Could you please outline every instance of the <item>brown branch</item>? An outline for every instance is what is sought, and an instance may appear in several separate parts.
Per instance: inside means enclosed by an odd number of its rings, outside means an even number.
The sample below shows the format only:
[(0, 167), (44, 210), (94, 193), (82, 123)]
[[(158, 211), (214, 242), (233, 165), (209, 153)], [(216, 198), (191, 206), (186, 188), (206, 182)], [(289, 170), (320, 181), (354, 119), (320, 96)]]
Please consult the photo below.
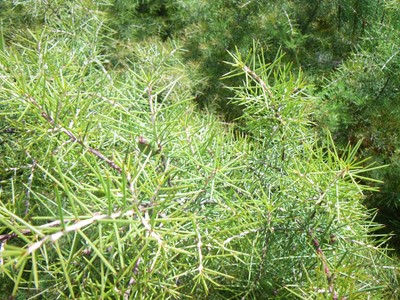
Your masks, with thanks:
[[(114, 219), (122, 217), (137, 215), (144, 227), (151, 237), (155, 239), (160, 247), (163, 247), (164, 243), (160, 235), (153, 230), (148, 213), (143, 205), (142, 207), (138, 207), (141, 212), (145, 211), (145, 213), (144, 217), (137, 213), (137, 209), (130, 210), (126, 212), (118, 211), (110, 215), (110, 214), (93, 213), (93, 217), (82, 220), (77, 220), (74, 224), (67, 226), (55, 233), (49, 235), (45, 235), (38, 241), (29, 245), (27, 251), (23, 254), (26, 256), (31, 254), (41, 247), (48, 241), (56, 242), (59, 239), (70, 232), (77, 231), (98, 221), (104, 219)], [(60, 126), (59, 129), (71, 139), (72, 141), (77, 143), (101, 160), (105, 161), (111, 168), (122, 174), (125, 173), (131, 194), (136, 198), (135, 195), (134, 183), (129, 172), (125, 171), (112, 160), (103, 155), (100, 151), (89, 146), (84, 143), (83, 140), (76, 136), (69, 130)], [(0, 263), (4, 263), (1, 254), (4, 249), (4, 245), (8, 240), (19, 237), (19, 236), (33, 234), (33, 229), (26, 229), (16, 233), (14, 232), (6, 234), (0, 235)], [(28, 95), (27, 97), (28, 101), (36, 107), (40, 112), (43, 118), (48, 121), (51, 125), (55, 126), (55, 121), (50, 115), (46, 113), (40, 104), (39, 105), (32, 96)], [(39, 233), (41, 229), (57, 226), (61, 224), (61, 220), (56, 220), (54, 221), (37, 227)], [(32, 172), (37, 163), (34, 161), (32, 168)], [(137, 263), (139, 265), (139, 259)]]
[(328, 285), (329, 283), (329, 288), (328, 290), (330, 294), (332, 294), (333, 299), (337, 299), (339, 297), (338, 296), (334, 288), (334, 283), (335, 275), (331, 272), (329, 267), (327, 261), (326, 257), (320, 246), (320, 244), (316, 237), (314, 235), (312, 230), (308, 230), (310, 231), (308, 233), (312, 240), (313, 245), (317, 254), (317, 257), (319, 257), (322, 263), (324, 270), (325, 275), (327, 279)]
[[(11, 239), (16, 238), (19, 236), (17, 233), (10, 233), (8, 234), (4, 234), (0, 235), (0, 242), (6, 242)], [(39, 229), (44, 228), (49, 228), (60, 225), (61, 223), (60, 219), (43, 225), (38, 226)], [(29, 234), (33, 231), (29, 230), (31, 229), (21, 230), (20, 234), (25, 235)]]
[[(77, 143), (100, 159), (104, 161), (112, 168), (120, 173), (122, 173), (122, 169), (115, 162), (103, 155), (100, 151), (93, 148), (87, 145), (83, 142), (83, 140), (76, 136), (69, 130), (63, 127), (60, 127), (61, 131), (65, 134), (73, 141)], [(28, 101), (34, 105), (35, 107), (39, 109), (43, 118), (48, 121), (51, 125), (55, 126), (55, 123), (52, 117), (46, 113), (42, 107), (36, 101), (33, 97), (28, 95), (27, 97)]]

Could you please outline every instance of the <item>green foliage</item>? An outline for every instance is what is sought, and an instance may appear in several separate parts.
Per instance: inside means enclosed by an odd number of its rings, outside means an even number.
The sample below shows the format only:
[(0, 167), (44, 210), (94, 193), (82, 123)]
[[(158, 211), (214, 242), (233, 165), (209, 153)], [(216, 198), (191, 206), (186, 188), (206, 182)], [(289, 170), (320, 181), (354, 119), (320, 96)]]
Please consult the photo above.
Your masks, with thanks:
[[(279, 299), (337, 299), (396, 298), (398, 294), (398, 268), (381, 245), (388, 237), (373, 234), (380, 226), (370, 221), (372, 213), (361, 204), (369, 180), (363, 173), (379, 169), (357, 156), (360, 143), (338, 152), (328, 132), (323, 139), (318, 138), (310, 120), (315, 109), (315, 100), (301, 73), (293, 73), (282, 52), (270, 54), (251, 43), (252, 52), (231, 51), (224, 80), (233, 95), (230, 100), (244, 111), (237, 123), (227, 123), (211, 113), (197, 110), (192, 94), (199, 82), (191, 80), (198, 69), (182, 62), (183, 49), (173, 41), (160, 42), (151, 37), (135, 42), (111, 39), (115, 33), (109, 26), (110, 3), (57, 1), (57, 9), (63, 16), (73, 12), (74, 18), (43, 18), (44, 26), (23, 30), (11, 30), (0, 54), (1, 128), (0, 155), (0, 270), (2, 294), (13, 298), (118, 299), (253, 299), (275, 297)], [(153, 14), (158, 2), (141, 2), (147, 14)], [(48, 4), (40, 3), (31, 13), (42, 17)], [(114, 45), (120, 45), (126, 55), (112, 55)], [(132, 11), (139, 7), (132, 2)], [(233, 8), (237, 2), (227, 2)]]
[[(232, 0), (223, 2), (213, 1), (204, 1), (192, 6), (189, 12), (190, 20), (186, 29), (184, 38), (185, 46), (188, 51), (185, 56), (186, 60), (196, 65), (203, 76), (207, 79), (197, 90), (196, 96), (200, 104), (216, 108), (218, 112), (222, 111), (227, 119), (235, 118), (241, 114), (241, 108), (226, 101), (232, 94), (220, 83), (219, 78), (229, 70), (224, 61), (228, 60), (227, 51), (235, 51), (236, 48), (243, 52), (247, 52), (252, 48), (253, 40), (258, 40), (266, 50), (264, 54), (269, 62), (274, 59), (274, 54), (281, 48), (292, 53), (290, 47), (294, 44), (298, 44), (302, 38), (298, 33), (296, 26), (291, 24), (290, 18), (287, 12), (287, 6), (268, 1), (242, 1)], [(236, 78), (231, 78), (224, 84), (229, 85), (237, 85), (241, 82)]]
[(372, 172), (370, 176), (384, 181), (380, 193), (371, 195), (367, 202), (368, 206), (380, 208), (380, 219), (390, 226), (388, 230), (394, 230), (398, 237), (393, 241), (399, 246), (399, 233), (397, 223), (400, 210), (400, 184), (399, 152), (400, 142), (398, 136), (400, 124), (398, 100), (399, 96), (400, 61), (398, 47), (399, 43), (400, 17), (398, 7), (388, 7), (376, 16), (382, 22), (376, 23), (356, 53), (333, 75), (324, 91), (325, 97), (321, 119), (334, 133), (339, 143), (345, 144), (349, 141), (353, 143), (358, 140), (363, 139), (362, 152), (363, 157), (371, 157), (380, 164), (390, 164), (389, 168)]
[[(115, 30), (114, 36), (117, 40), (132, 41), (158, 38), (164, 41), (168, 39), (179, 40), (185, 49), (184, 61), (196, 69), (203, 79), (200, 83), (194, 75), (196, 83), (192, 92), (200, 106), (222, 113), (230, 121), (241, 114), (241, 107), (234, 106), (225, 99), (232, 96), (219, 80), (222, 75), (229, 71), (228, 66), (222, 62), (228, 60), (227, 51), (233, 51), (237, 48), (244, 53), (252, 48), (253, 40), (258, 40), (263, 46), (265, 59), (269, 62), (273, 61), (275, 53), (280, 50), (286, 53), (285, 61), (294, 63), (296, 67), (301, 67), (316, 73), (327, 72), (341, 64), (358, 42), (372, 26), (368, 20), (378, 18), (382, 12), (383, 3), (362, 0), (350, 1), (330, 1), (320, 0), (315, 2), (305, 1), (248, 1), (243, 0), (215, 1), (138, 1), (116, 0), (106, 10), (109, 16), (108, 25)], [(130, 56), (126, 43), (118, 43), (113, 46), (115, 54), (111, 58), (112, 65), (117, 65)], [(236, 78), (224, 83), (228, 85), (240, 85)]]

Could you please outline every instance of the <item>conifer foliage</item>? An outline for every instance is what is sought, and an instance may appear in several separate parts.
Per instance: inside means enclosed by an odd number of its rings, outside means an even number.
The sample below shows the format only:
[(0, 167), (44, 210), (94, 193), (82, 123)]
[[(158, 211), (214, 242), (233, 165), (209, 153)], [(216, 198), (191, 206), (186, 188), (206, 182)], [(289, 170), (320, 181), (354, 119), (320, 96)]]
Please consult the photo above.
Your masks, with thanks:
[(379, 225), (368, 220), (371, 214), (361, 203), (365, 191), (370, 190), (364, 172), (378, 168), (357, 157), (358, 144), (338, 152), (328, 132), (324, 138), (318, 138), (310, 121), (315, 101), (301, 73), (294, 73), (281, 52), (276, 53), (272, 62), (266, 61), (263, 50), (254, 41), (251, 52), (230, 51), (224, 81), (237, 77), (242, 84), (228, 87), (234, 96), (229, 100), (243, 108), (243, 115), (234, 123), (227, 123), (211, 112), (199, 111), (193, 100), (193, 69), (182, 61), (184, 50), (172, 40), (161, 41), (151, 38), (123, 45), (132, 52), (123, 64), (110, 64), (110, 46), (126, 42), (112, 39), (115, 32), (108, 25), (110, 3), (60, 1), (51, 3), (55, 13), (48, 15), (50, 3), (37, 1), (28, 13), (42, 21), (42, 26), (11, 30), (1, 37), (0, 62), (1, 117), (0, 172), (0, 291), (9, 298), (80, 299), (253, 299), (275, 297), (279, 299), (339, 299), (394, 298), (398, 293), (396, 266), (379, 244), (387, 238), (372, 237)]
[(400, 233), (398, 224), (400, 208), (400, 167), (399, 162), (400, 154), (399, 150), (400, 144), (398, 136), (400, 124), (399, 97), (400, 60), (399, 53), (400, 10), (395, 1), (388, 1), (375, 11), (375, 23), (370, 22), (368, 35), (364, 38), (355, 52), (335, 73), (330, 75), (324, 90), (324, 102), (321, 119), (323, 124), (327, 125), (334, 133), (338, 142), (345, 143), (363, 139), (361, 152), (364, 157), (371, 157), (381, 165), (388, 164), (387, 168), (373, 171), (368, 175), (385, 182), (380, 185), (380, 192), (369, 195), (366, 202), (369, 207), (379, 207), (379, 219), (389, 226), (387, 232), (394, 231), (395, 235), (391, 244), (400, 250)]

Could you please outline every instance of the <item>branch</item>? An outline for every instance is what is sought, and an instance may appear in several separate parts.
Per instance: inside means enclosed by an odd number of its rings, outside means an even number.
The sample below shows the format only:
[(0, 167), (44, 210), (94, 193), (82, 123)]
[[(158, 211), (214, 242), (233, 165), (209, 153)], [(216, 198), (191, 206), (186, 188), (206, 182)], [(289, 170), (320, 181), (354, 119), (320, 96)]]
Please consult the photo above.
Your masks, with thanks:
[(152, 93), (152, 87), (150, 84), (147, 89), (148, 94), (149, 104), (151, 115), (151, 122), (154, 129), (155, 127), (155, 118), (156, 116), (154, 108), (153, 97), (154, 97)]
[(325, 275), (327, 279), (329, 285), (329, 289), (328, 290), (330, 294), (332, 294), (333, 299), (338, 299), (338, 295), (334, 289), (334, 282), (335, 276), (331, 272), (328, 265), (326, 257), (324, 253), (320, 247), (320, 244), (314, 235), (312, 230), (309, 230), (308, 233), (311, 238), (318, 257), (319, 257), (322, 263), (324, 270)]
[[(87, 145), (79, 138), (75, 135), (69, 130), (63, 127), (60, 127), (61, 131), (69, 137), (72, 141), (76, 142), (80, 145), (85, 149), (97, 157), (101, 160), (105, 161), (110, 167), (120, 173), (124, 173), (123, 169), (119, 166), (112, 160), (108, 158), (104, 155), (98, 150), (91, 147)], [(44, 109), (37, 102), (31, 95), (27, 95), (27, 100), (36, 107), (40, 111), (43, 118), (48, 121), (51, 125), (55, 126), (55, 123), (52, 117), (46, 113)], [(136, 204), (139, 204), (136, 198), (136, 194), (134, 188), (134, 182), (132, 182), (131, 174), (125, 170), (125, 175), (128, 183), (129, 189), (132, 195), (135, 200)]]
[(24, 255), (28, 255), (32, 253), (43, 245), (49, 240), (53, 242), (57, 241), (60, 238), (69, 232), (76, 231), (86, 226), (90, 225), (96, 221), (109, 218), (111, 219), (115, 219), (121, 216), (132, 216), (135, 214), (134, 210), (130, 210), (130, 211), (123, 213), (121, 211), (114, 213), (110, 215), (104, 214), (96, 214), (91, 218), (79, 221), (72, 225), (68, 226), (63, 230), (50, 235), (46, 236), (37, 242), (29, 246), (27, 251)]
[[(104, 161), (112, 168), (120, 173), (122, 173), (122, 169), (116, 163), (105, 156), (98, 150), (95, 149), (85, 144), (80, 138), (75, 135), (69, 130), (63, 127), (60, 127), (61, 131), (69, 137), (72, 141), (76, 142), (91, 153), (98, 157), (100, 159)], [(55, 123), (52, 117), (46, 113), (44, 109), (40, 106), (32, 96), (27, 96), (28, 102), (32, 103), (35, 107), (39, 109), (43, 118), (48, 121), (51, 125), (55, 126)]]
[[(19, 237), (17, 233), (10, 233), (8, 234), (4, 234), (0, 235), (0, 242), (4, 243), (13, 238)], [(44, 228), (49, 228), (60, 225), (61, 223), (60, 219), (52, 222), (38, 226), (39, 229)], [(27, 230), (23, 230), (20, 232), (22, 235), (26, 235), (31, 233), (32, 231), (29, 229), (25, 229)]]
[[(264, 81), (253, 71), (248, 67), (248, 66), (244, 65), (242, 66), (242, 70), (257, 82), (259, 83), (263, 90), (263, 91), (267, 93), (272, 100), (274, 97), (274, 96), (271, 90), (267, 85), (265, 81)], [(271, 103), (270, 107), (273, 111), (276, 117), (282, 125), (284, 125), (284, 121), (280, 113), (279, 112), (279, 108), (277, 108), (272, 104)]]
[[(108, 218), (115, 219), (122, 216), (132, 216), (135, 214), (135, 209), (124, 213), (121, 210), (110, 215), (106, 214), (94, 213), (92, 218), (78, 221), (74, 224), (66, 227), (63, 230), (44, 237), (40, 240), (30, 245), (24, 255), (28, 255), (32, 253), (49, 241), (55, 242), (56, 241), (69, 232), (76, 231), (99, 220)], [(61, 131), (69, 137), (72, 141), (76, 142), (91, 153), (108, 164), (112, 168), (121, 174), (124, 172), (122, 168), (118, 166), (115, 162), (108, 158), (99, 151), (87, 145), (79, 138), (66, 128), (60, 127)], [(156, 239), (159, 245), (163, 245), (163, 241), (159, 235), (153, 231), (147, 212), (146, 212), (144, 217), (138, 216), (146, 230), (149, 232), (150, 236)], [(1, 249), (3, 252), (4, 245), (8, 240), (24, 235), (32, 234), (32, 229), (26, 229), (18, 233), (12, 233), (0, 235)], [(28, 101), (36, 107), (40, 112), (43, 118), (48, 121), (51, 125), (55, 125), (53, 118), (48, 114), (44, 110), (36, 101), (32, 96), (27, 96)], [(125, 171), (126, 178), (128, 182), (131, 194), (135, 197), (134, 185), (129, 172)], [(57, 220), (50, 223), (38, 226), (38, 229), (52, 227), (62, 224), (60, 220)], [(144, 209), (144, 207), (139, 207), (139, 209)]]
[[(106, 214), (94, 213), (94, 216), (88, 219), (78, 221), (71, 225), (65, 227), (64, 229), (50, 235), (47, 235), (38, 241), (30, 245), (27, 250), (23, 255), (26, 256), (31, 254), (44, 245), (47, 241), (55, 242), (62, 237), (68, 233), (79, 230), (94, 223), (95, 222), (104, 219), (110, 219), (114, 220), (120, 217), (130, 217), (136, 215), (136, 210), (130, 210), (126, 212), (119, 211), (112, 214)], [(150, 220), (146, 211), (144, 218), (138, 215), (145, 229), (149, 232), (151, 237), (155, 238), (160, 246), (162, 246), (163, 242), (161, 238), (158, 234), (154, 232), (149, 222)], [(0, 235), (0, 241), (1, 251), (5, 250), (4, 249), (4, 244), (9, 240), (17, 237), (22, 234), (25, 235), (32, 234), (32, 229), (27, 229), (20, 232), (20, 234), (12, 233)], [(57, 226), (61, 224), (61, 220), (57, 220), (44, 225), (38, 226), (38, 229), (44, 229), (53, 227)]]

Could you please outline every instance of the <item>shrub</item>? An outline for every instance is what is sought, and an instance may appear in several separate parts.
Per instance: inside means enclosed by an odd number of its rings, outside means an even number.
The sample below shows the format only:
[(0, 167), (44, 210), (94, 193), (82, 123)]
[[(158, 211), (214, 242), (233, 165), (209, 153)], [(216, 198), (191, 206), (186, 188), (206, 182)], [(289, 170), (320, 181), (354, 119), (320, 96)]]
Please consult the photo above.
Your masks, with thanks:
[(350, 298), (355, 299), (395, 297), (398, 293), (396, 266), (371, 235), (380, 226), (367, 220), (371, 213), (361, 203), (363, 192), (371, 189), (359, 181), (369, 181), (362, 173), (376, 167), (363, 168), (365, 161), (359, 161), (356, 154), (359, 144), (339, 155), (329, 135), (324, 139), (318, 139), (309, 121), (314, 102), (301, 73), (294, 75), (280, 54), (269, 64), (257, 49), (243, 58), (240, 51), (231, 53), (231, 71), (223, 78), (241, 77), (241, 86), (231, 86), (234, 102), (244, 108), (242, 118), (234, 124), (224, 122), (213, 114), (197, 110), (191, 95), (192, 84), (187, 67), (181, 61), (180, 50), (174, 43), (145, 40), (131, 47), (135, 59), (122, 68), (111, 68), (106, 56), (109, 39), (101, 11), (92, 10), (89, 19), (84, 4), (65, 2), (61, 8), (74, 13), (73, 21), (54, 20), (33, 31), (22, 31), (7, 42), (0, 54), (2, 127), (1, 153), (0, 238), (0, 265), (3, 294), (13, 297), (132, 299), (197, 298), (217, 299), (275, 297), (282, 299), (299, 298)]

